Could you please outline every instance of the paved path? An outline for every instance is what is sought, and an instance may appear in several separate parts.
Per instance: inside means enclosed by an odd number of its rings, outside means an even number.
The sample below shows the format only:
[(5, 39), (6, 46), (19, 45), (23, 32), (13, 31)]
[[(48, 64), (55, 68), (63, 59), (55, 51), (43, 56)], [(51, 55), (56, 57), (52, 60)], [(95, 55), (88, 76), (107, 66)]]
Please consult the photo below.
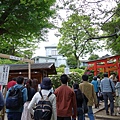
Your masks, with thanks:
[[(95, 120), (120, 120), (120, 115), (116, 116), (106, 115), (106, 113), (104, 107), (104, 102), (101, 102), (99, 108), (94, 108), (93, 106), (93, 111), (95, 118)], [(86, 120), (89, 120), (88, 116), (86, 114)], [(115, 107), (115, 109), (116, 109), (116, 108)]]
[[(99, 108), (94, 108), (94, 105), (93, 108), (93, 112), (95, 116), (95, 120), (120, 120), (120, 115), (118, 116), (114, 116), (106, 115), (106, 113), (104, 109), (104, 102), (101, 102)], [(87, 113), (86, 116), (85, 120), (89, 120), (88, 115), (87, 117)], [(5, 114), (5, 119), (3, 120), (7, 120), (7, 116)], [(0, 120), (1, 120), (1, 119), (0, 118)]]

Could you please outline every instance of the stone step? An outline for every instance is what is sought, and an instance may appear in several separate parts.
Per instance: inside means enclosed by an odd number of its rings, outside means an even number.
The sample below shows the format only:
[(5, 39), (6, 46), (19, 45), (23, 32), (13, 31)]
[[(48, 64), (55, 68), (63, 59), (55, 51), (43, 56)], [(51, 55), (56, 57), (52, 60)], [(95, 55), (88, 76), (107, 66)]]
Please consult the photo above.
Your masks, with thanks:
[(120, 116), (116, 116), (104, 115), (95, 115), (96, 120), (97, 119), (106, 120), (120, 120)]

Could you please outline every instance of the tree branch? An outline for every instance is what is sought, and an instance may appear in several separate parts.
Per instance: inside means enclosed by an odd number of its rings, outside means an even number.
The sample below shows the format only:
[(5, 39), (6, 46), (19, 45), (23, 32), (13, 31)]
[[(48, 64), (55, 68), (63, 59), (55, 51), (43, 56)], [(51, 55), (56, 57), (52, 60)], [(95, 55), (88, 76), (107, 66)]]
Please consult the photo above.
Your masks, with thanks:
[(117, 33), (115, 33), (110, 35), (104, 36), (92, 37), (89, 38), (85, 41), (88, 41), (94, 39), (99, 39), (112, 37), (117, 36)]

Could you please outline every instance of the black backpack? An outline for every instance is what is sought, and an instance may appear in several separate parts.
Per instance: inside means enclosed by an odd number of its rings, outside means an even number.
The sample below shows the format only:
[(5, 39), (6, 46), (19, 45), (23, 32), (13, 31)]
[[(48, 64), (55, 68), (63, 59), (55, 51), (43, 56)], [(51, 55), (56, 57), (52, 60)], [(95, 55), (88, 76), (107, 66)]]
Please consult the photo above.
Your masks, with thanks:
[(34, 109), (34, 120), (50, 120), (52, 115), (52, 105), (48, 98), (49, 98), (49, 96), (53, 93), (50, 92), (46, 98), (47, 99), (43, 99), (43, 95), (42, 95), (41, 91), (39, 92), (41, 96), (41, 100), (37, 103), (35, 108)]
[(23, 106), (23, 95), (22, 91), (24, 88), (25, 87), (17, 88), (12, 87), (9, 91), (8, 96), (6, 99), (6, 108), (8, 109), (17, 110), (21, 107)]

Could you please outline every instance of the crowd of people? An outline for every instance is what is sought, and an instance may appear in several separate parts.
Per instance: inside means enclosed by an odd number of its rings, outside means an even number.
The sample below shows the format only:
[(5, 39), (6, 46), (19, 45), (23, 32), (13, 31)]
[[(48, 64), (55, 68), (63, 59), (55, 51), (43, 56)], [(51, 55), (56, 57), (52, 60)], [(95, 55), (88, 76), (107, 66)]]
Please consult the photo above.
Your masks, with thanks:
[[(49, 120), (51, 119), (56, 120), (85, 120), (85, 116), (86, 112), (90, 120), (95, 120), (94, 114), (93, 111), (93, 107), (98, 108), (101, 100), (104, 101), (105, 111), (106, 111), (106, 115), (119, 115), (120, 113), (120, 82), (115, 80), (118, 80), (117, 76), (116, 78), (112, 76), (108, 77), (108, 73), (105, 73), (104, 72), (102, 80), (99, 76), (94, 76), (92, 81), (90, 82), (92, 83), (89, 82), (88, 75), (82, 75), (82, 79), (81, 83), (74, 83), (72, 87), (68, 86), (69, 76), (63, 73), (60, 77), (61, 86), (55, 89), (53, 89), (52, 84), (53, 86), (52, 82), (49, 77), (44, 77), (41, 83), (39, 85), (37, 79), (24, 79), (24, 77), (20, 76), (11, 80), (12, 81), (8, 82), (7, 89), (7, 93), (6, 95), (4, 100), (4, 98), (1, 91), (0, 92), (0, 109), (1, 111), (5, 105), (6, 107), (6, 111), (8, 120), (37, 120), (34, 116), (35, 109), (34, 109), (39, 102), (39, 101), (43, 99), (43, 100), (47, 98), (50, 102), (52, 107), (52, 115), (50, 119), (46, 119), (44, 120)], [(22, 105), (17, 109), (12, 109), (7, 106), (10, 106), (7, 102), (8, 97), (13, 89), (14, 87), (14, 89), (21, 88), (22, 96), (23, 96)], [(84, 104), (88, 105), (87, 106), (87, 112), (84, 109)], [(109, 112), (108, 105), (108, 99), (110, 103), (110, 110)], [(113, 92), (117, 94), (114, 96)], [(101, 97), (99, 94), (102, 93)], [(116, 110), (114, 111), (115, 106)]]

